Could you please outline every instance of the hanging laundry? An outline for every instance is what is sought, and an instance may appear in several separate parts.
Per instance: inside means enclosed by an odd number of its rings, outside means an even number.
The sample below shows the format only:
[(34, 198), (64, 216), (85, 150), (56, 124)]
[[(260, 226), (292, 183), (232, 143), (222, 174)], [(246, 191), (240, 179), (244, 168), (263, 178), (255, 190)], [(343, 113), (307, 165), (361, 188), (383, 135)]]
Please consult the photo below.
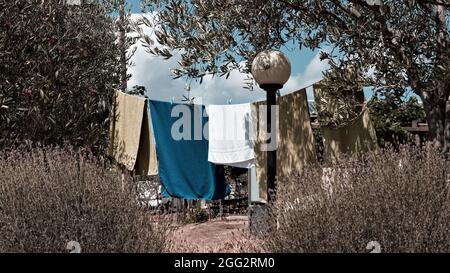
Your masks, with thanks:
[(213, 200), (222, 199), (230, 193), (230, 188), (226, 181), (223, 166), (216, 165), (212, 163), (208, 162), (208, 140), (204, 137), (203, 125), (208, 123), (208, 117), (203, 114), (204, 107), (199, 105), (179, 104), (156, 101), (150, 100), (150, 108), (154, 133), (157, 146), (157, 154), (159, 162), (159, 173), (161, 181), (163, 195), (193, 200), (203, 199), (206, 200)]
[(149, 112), (147, 110), (147, 103), (145, 98), (127, 94), (118, 91), (115, 93), (113, 114), (111, 120), (109, 153), (119, 164), (123, 164), (129, 171), (134, 171), (138, 174), (157, 175), (157, 164), (155, 144), (153, 136), (149, 122), (150, 122)]
[[(277, 181), (281, 182), (294, 172), (299, 172), (308, 164), (313, 164), (317, 163), (317, 156), (315, 148), (315, 142), (310, 119), (306, 94), (306, 90), (304, 89), (279, 97), (277, 101), (278, 108), (277, 131)], [(254, 124), (258, 126), (257, 135), (257, 139), (255, 145), (255, 156), (257, 178), (259, 185), (261, 201), (267, 200), (267, 172), (266, 168), (267, 160), (267, 156), (266, 151), (262, 148), (265, 142), (267, 127), (265, 123), (266, 119), (266, 101), (252, 104), (252, 116), (254, 120)]]
[(251, 105), (248, 103), (244, 104), (224, 105), (210, 105), (205, 107), (209, 117), (209, 141), (208, 160), (213, 163), (217, 164), (226, 165), (242, 168), (249, 168), (254, 162), (254, 149), (253, 122), (251, 116)]
[(349, 153), (357, 153), (370, 151), (377, 149), (377, 139), (375, 130), (370, 119), (369, 110), (364, 106), (361, 114), (354, 120), (344, 126), (340, 127), (325, 126), (321, 127), (321, 131), (323, 139), (324, 149), (324, 157), (332, 162), (336, 162), (338, 159), (340, 154)]
[[(370, 118), (369, 110), (367, 108), (362, 99), (359, 99), (362, 105), (360, 114), (350, 122), (342, 126), (321, 126), (321, 131), (324, 147), (324, 159), (330, 162), (336, 162), (338, 159), (340, 154), (350, 154), (369, 151), (373, 150), (377, 148), (377, 139), (375, 130)], [(319, 83), (314, 85), (315, 102), (319, 101), (323, 95), (322, 85)], [(336, 102), (331, 101), (330, 104), (336, 104)]]
[(135, 169), (136, 174), (141, 175), (158, 175), (158, 162), (156, 152), (156, 145), (154, 136), (151, 117), (150, 110), (148, 106), (148, 100), (146, 103), (144, 110), (144, 116), (143, 120), (141, 133), (140, 142)]

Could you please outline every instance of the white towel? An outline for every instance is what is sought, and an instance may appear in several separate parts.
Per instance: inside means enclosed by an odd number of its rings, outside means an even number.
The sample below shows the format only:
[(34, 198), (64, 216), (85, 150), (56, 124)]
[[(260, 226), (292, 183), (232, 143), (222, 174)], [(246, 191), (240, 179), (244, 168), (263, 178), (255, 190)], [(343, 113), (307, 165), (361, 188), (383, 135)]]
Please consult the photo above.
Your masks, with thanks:
[(208, 161), (217, 164), (227, 165), (244, 168), (249, 168), (253, 161), (255, 156), (254, 151), (254, 145), (253, 128), (251, 112), (251, 106), (248, 102), (247, 104), (221, 105), (210, 105), (205, 108), (209, 116), (208, 129), (209, 144)]
[(240, 168), (245, 168), (247, 169), (251, 167), (255, 162), (254, 158), (250, 159), (245, 161), (233, 163), (215, 163), (217, 164), (221, 164), (230, 166)]

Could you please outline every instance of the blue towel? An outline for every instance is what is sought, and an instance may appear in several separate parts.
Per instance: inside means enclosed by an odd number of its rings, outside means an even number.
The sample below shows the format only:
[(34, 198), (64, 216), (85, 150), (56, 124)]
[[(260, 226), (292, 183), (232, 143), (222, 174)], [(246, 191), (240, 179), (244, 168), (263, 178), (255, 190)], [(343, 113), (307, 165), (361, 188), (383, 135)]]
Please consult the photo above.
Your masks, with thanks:
[[(156, 145), (156, 149), (159, 165), (159, 172), (162, 188), (162, 195), (194, 200), (202, 199), (207, 200), (213, 200), (222, 199), (230, 193), (230, 188), (226, 181), (223, 166), (216, 165), (208, 161), (208, 140), (198, 132), (203, 132), (202, 128), (208, 121), (208, 117), (203, 116), (204, 106), (170, 103), (150, 100), (149, 106), (151, 113), (152, 122)], [(185, 138), (180, 140), (178, 135), (172, 138), (172, 131), (184, 134)], [(176, 108), (172, 117), (172, 109), (177, 106), (180, 106), (185, 108)], [(186, 126), (179, 126), (184, 119)], [(194, 133), (194, 128), (197, 128), (197, 133)], [(176, 111), (177, 109), (181, 109), (182, 112)], [(193, 124), (195, 119), (198, 124)]]

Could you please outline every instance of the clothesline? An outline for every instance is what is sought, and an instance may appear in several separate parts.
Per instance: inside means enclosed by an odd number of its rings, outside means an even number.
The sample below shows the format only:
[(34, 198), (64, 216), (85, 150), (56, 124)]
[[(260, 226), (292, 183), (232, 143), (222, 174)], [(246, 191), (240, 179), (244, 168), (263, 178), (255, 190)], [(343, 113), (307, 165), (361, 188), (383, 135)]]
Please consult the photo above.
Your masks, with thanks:
[[(209, 104), (201, 103), (195, 101), (195, 96), (193, 99), (192, 97), (192, 102), (188, 102), (180, 100), (175, 100), (175, 99), (174, 95), (169, 101), (164, 100), (160, 99), (148, 98), (145, 99), (160, 102), (168, 102), (174, 104), (174, 103), (181, 104), (190, 104), (206, 106), (211, 105), (216, 105), (218, 104), (207, 103)], [(280, 95), (280, 91), (278, 89), (278, 97), (282, 97), (296, 92), (300, 90), (306, 89), (311, 87), (321, 81), (322, 80), (320, 80), (301, 88), (297, 89), (297, 90)], [(236, 103), (234, 104), (254, 103), (266, 100), (264, 99), (259, 99), (257, 100), (248, 102)], [(223, 104), (224, 105), (228, 104), (229, 105), (231, 104), (232, 98), (227, 98), (227, 103)]]

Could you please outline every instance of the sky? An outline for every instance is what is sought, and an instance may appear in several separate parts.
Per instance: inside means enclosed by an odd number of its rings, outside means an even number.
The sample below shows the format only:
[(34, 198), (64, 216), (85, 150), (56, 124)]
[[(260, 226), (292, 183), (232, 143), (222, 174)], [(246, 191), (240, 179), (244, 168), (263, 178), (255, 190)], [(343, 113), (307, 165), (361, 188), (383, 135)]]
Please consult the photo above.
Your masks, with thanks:
[[(158, 100), (179, 102), (187, 93), (185, 89), (186, 83), (185, 79), (173, 79), (170, 70), (176, 67), (178, 59), (174, 57), (168, 60), (153, 56), (145, 51), (138, 41), (136, 45), (137, 49), (132, 59), (134, 65), (128, 68), (128, 72), (132, 75), (128, 83), (128, 87), (130, 88), (136, 85), (145, 86), (147, 91), (146, 95), (152, 99)], [(253, 92), (243, 88), (246, 75), (235, 71), (233, 71), (228, 79), (217, 77), (205, 77), (201, 85), (192, 80), (191, 85), (190, 97), (195, 97), (194, 103), (205, 104), (230, 104), (253, 102), (265, 99), (265, 92), (261, 90), (258, 86), (254, 86)], [(316, 82), (322, 78), (322, 72), (329, 68), (328, 63), (320, 61), (319, 56), (319, 50), (313, 51), (305, 48), (301, 50), (292, 44), (289, 44), (280, 49), (290, 60), (292, 72), (289, 80), (280, 91), (281, 95), (290, 93), (299, 90)], [(131, 4), (132, 17), (141, 16), (140, 9), (139, 0), (129, 0), (127, 4)], [(313, 100), (313, 92), (311, 86), (307, 90), (308, 100)], [(151, 31), (150, 29), (143, 29), (147, 33)]]

